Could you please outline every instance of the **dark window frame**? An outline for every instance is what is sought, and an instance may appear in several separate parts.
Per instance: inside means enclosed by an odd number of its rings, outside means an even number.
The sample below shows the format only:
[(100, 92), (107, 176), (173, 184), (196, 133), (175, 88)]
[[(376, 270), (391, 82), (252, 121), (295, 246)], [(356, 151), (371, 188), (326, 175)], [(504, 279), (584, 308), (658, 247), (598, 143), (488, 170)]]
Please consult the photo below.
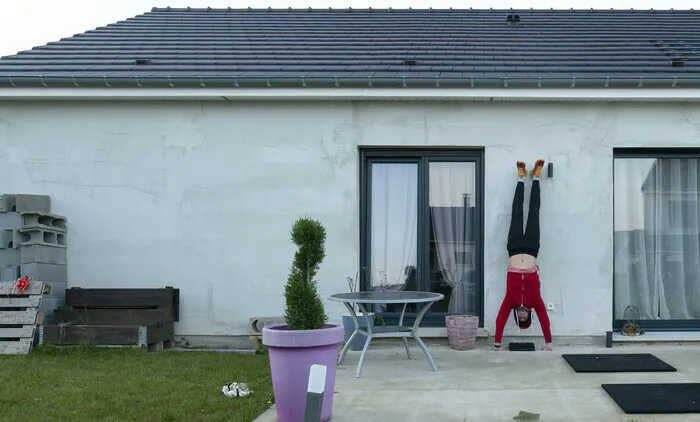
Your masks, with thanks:
[[(478, 291), (477, 300), (479, 327), (484, 327), (484, 212), (484, 177), (485, 173), (484, 156), (484, 148), (462, 147), (359, 147), (360, 159), (359, 179), (360, 187), (360, 259), (359, 266), (360, 290), (366, 290), (367, 278), (364, 268), (368, 268), (371, 261), (371, 228), (369, 224), (371, 212), (371, 200), (369, 183), (371, 179), (371, 164), (376, 162), (399, 163), (415, 162), (418, 166), (418, 226), (417, 241), (418, 245), (417, 258), (418, 271), (417, 276), (419, 284), (423, 290), (427, 290), (430, 275), (429, 262), (430, 258), (429, 235), (429, 210), (427, 198), (429, 182), (428, 175), (428, 166), (430, 162), (473, 162), (475, 166), (475, 198), (477, 202), (475, 219), (476, 235), (476, 283)], [(446, 313), (428, 311), (421, 324), (422, 327), (444, 327)], [(380, 315), (386, 325), (397, 325), (400, 314), (391, 312)], [(417, 314), (406, 312), (403, 325), (411, 325)]]
[[(689, 148), (685, 147), (669, 148), (660, 147), (660, 148), (649, 147), (637, 148), (638, 147), (630, 148), (621, 147), (613, 149), (613, 170), (616, 159), (645, 159), (676, 158), (681, 159), (696, 158), (700, 159), (700, 148)], [(700, 319), (696, 320), (681, 320), (674, 319), (670, 320), (640, 320), (640, 326), (643, 331), (700, 331)], [(613, 259), (612, 304), (613, 330), (618, 331), (622, 328), (626, 321), (622, 319), (615, 319), (615, 259)], [(613, 233), (615, 230), (614, 219), (615, 211), (613, 202)], [(615, 193), (614, 186), (615, 186), (614, 169), (613, 171), (613, 198)], [(615, 249), (615, 240), (613, 235), (613, 252)]]

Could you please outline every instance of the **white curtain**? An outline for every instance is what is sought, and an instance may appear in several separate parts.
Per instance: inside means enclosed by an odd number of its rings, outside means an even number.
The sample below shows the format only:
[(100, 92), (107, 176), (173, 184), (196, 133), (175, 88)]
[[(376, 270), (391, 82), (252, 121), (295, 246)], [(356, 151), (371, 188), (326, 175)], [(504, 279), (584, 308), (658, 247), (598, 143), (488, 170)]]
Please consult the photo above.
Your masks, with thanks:
[(448, 309), (448, 313), (460, 313), (474, 311), (468, 302), (466, 292), (474, 289), (473, 281), (470, 276), (472, 268), (473, 256), (473, 242), (469, 242), (473, 237), (473, 213), (468, 211), (473, 208), (467, 203), (474, 198), (475, 189), (474, 179), (475, 169), (473, 163), (456, 162), (452, 163), (441, 163), (435, 162), (430, 164), (430, 176), (429, 200), (436, 253), (439, 269), (442, 273), (444, 282), (452, 288)]
[(642, 320), (700, 319), (700, 230), (699, 159), (626, 159), (622, 158), (615, 160), (615, 315), (616, 319), (624, 319), (625, 310), (630, 304), (638, 307)]
[(404, 290), (408, 266), (417, 266), (417, 165), (412, 163), (373, 163), (372, 168), (371, 201), (371, 272), (370, 276), (373, 290)]

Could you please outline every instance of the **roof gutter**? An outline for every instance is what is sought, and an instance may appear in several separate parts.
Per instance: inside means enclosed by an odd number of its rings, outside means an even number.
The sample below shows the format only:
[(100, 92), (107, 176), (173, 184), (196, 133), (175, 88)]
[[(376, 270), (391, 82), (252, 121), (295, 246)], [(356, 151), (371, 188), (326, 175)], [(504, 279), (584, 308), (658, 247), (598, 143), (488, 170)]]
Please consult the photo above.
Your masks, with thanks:
[(97, 99), (124, 100), (183, 100), (187, 99), (236, 101), (265, 100), (458, 100), (493, 101), (498, 100), (601, 101), (700, 101), (700, 77), (636, 78), (507, 78), (479, 78), (363, 77), (338, 78), (330, 77), (230, 77), (204, 78), (196, 77), (182, 78), (160, 77), (92, 77), (88, 78), (27, 76), (18, 77), (0, 76), (0, 100), (39, 100), (60, 99), (83, 100)]
[(358, 101), (386, 100), (457, 101), (636, 101), (669, 102), (688, 101), (693, 102), (700, 101), (700, 89), (657, 89), (651, 90), (595, 89), (577, 90), (555, 89), (530, 89), (508, 90), (484, 89), (421, 89), (401, 90), (377, 88), (373, 89), (246, 89), (176, 89), (172, 90), (120, 88), (65, 89), (47, 88), (0, 88), (0, 100), (158, 100), (243, 101), (325, 101), (329, 100)]

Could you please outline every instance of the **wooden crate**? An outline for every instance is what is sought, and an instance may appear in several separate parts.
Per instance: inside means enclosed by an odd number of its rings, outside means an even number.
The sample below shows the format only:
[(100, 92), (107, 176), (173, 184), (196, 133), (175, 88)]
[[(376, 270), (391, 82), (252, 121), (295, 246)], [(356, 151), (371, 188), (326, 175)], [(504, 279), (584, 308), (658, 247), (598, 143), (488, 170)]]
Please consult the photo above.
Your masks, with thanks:
[(39, 311), (45, 287), (43, 282), (32, 280), (22, 296), (13, 288), (13, 282), (0, 282), (0, 354), (28, 354), (33, 346), (34, 336), (38, 321)]
[(68, 324), (50, 325), (39, 326), (38, 340), (39, 344), (60, 345), (64, 346), (71, 345), (90, 344), (102, 346), (126, 346), (147, 348), (151, 351), (163, 350), (172, 346), (174, 334), (173, 323), (161, 325), (144, 326), (130, 325), (72, 325)]
[(54, 321), (58, 324), (93, 325), (131, 325), (144, 326), (169, 323), (173, 322), (172, 308), (157, 309), (105, 308), (82, 308), (70, 306), (62, 306), (54, 310)]
[(131, 346), (146, 347), (150, 350), (159, 350), (172, 347), (174, 335), (174, 322), (179, 320), (179, 289), (168, 287), (162, 289), (136, 288), (72, 288), (66, 290), (65, 304), (54, 311), (55, 325), (45, 325), (39, 334), (41, 344), (63, 345), (90, 344), (105, 346)]
[(161, 289), (147, 288), (71, 288), (66, 290), (65, 306), (79, 309), (162, 309), (171, 314), (168, 318), (175, 322), (179, 321), (179, 289), (171, 287), (159, 288)]

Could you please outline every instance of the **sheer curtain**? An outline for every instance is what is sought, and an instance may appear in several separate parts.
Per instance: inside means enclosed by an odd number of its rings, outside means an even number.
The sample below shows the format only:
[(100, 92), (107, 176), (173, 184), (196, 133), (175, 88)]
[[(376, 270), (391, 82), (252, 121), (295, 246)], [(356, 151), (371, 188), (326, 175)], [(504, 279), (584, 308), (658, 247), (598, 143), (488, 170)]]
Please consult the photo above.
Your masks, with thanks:
[(452, 288), (447, 311), (451, 313), (459, 313), (473, 311), (472, 307), (467, 298), (467, 291), (474, 289), (471, 273), (471, 267), (473, 250), (470, 246), (473, 235), (473, 213), (469, 212), (471, 208), (469, 201), (474, 197), (475, 185), (474, 177), (475, 173), (474, 163), (456, 162), (430, 163), (430, 174), (429, 201), (437, 262), (443, 281)]
[(615, 159), (615, 315), (616, 319), (624, 319), (624, 312), (629, 304), (639, 308), (641, 320), (700, 319), (700, 218), (699, 171), (700, 159)]
[(417, 163), (374, 163), (372, 167), (371, 204), (371, 264), (372, 273), (367, 275), (371, 281), (373, 290), (402, 290), (405, 286), (409, 267), (415, 268), (417, 264)]

